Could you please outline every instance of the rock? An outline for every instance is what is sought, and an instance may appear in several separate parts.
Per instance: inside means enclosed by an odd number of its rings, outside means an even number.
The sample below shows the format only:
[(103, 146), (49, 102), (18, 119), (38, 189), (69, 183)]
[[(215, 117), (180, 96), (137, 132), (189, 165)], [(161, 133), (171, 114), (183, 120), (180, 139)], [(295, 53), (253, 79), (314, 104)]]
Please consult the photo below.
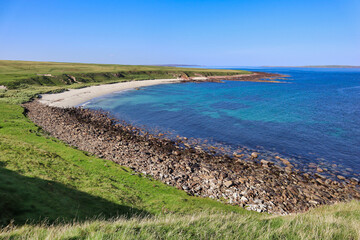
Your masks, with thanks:
[(243, 154), (239, 154), (235, 152), (234, 151), (233, 156), (237, 158), (241, 158), (245, 155)]
[(260, 162), (263, 166), (268, 166), (269, 163), (270, 162), (262, 159)]
[(180, 152), (178, 151), (173, 151), (172, 154), (176, 156), (180, 155)]
[(243, 195), (240, 199), (241, 202), (247, 202), (249, 200), (244, 196)]
[(328, 185), (332, 183), (333, 182), (329, 179), (326, 179), (325, 182), (326, 185)]
[(66, 75), (70, 78), (68, 79), (71, 80), (73, 82), (77, 83), (78, 82), (75, 77), (71, 75)]
[(318, 167), (316, 170), (318, 172), (323, 172), (323, 169), (322, 169)]
[(248, 180), (245, 178), (240, 177), (239, 179), (238, 177), (238, 181), (242, 184)]
[(350, 179), (351, 182), (356, 184), (359, 183), (359, 179), (353, 177), (353, 178)]
[(257, 158), (259, 154), (260, 153), (254, 152), (252, 152), (251, 155), (252, 158)]
[(337, 175), (337, 178), (341, 180), (345, 180), (346, 178), (345, 177), (341, 175)]
[(200, 178), (196, 176), (192, 178), (192, 181), (197, 182), (201, 181), (200, 180)]
[(325, 183), (319, 178), (316, 179), (316, 180), (319, 184), (323, 185)]
[(325, 176), (321, 175), (322, 174), (315, 173), (314, 175), (319, 178), (324, 179), (325, 179)]
[(289, 167), (285, 167), (285, 172), (288, 173), (292, 173), (292, 171), (291, 167), (287, 166)]
[(223, 184), (224, 186), (228, 188), (233, 185), (233, 182), (231, 181), (225, 181)]
[(182, 188), (183, 189), (186, 191), (189, 190), (189, 187), (185, 185), (183, 185)]
[(288, 160), (283, 158), (278, 158), (286, 165), (291, 166), (291, 164)]
[(307, 165), (311, 168), (316, 168), (318, 167), (314, 164), (316, 163), (310, 163)]
[(308, 202), (313, 205), (318, 205), (319, 203), (317, 201), (313, 200), (309, 200)]
[(265, 209), (265, 205), (261, 204), (248, 204), (246, 207), (247, 210), (250, 210), (259, 212), (259, 213), (264, 211)]

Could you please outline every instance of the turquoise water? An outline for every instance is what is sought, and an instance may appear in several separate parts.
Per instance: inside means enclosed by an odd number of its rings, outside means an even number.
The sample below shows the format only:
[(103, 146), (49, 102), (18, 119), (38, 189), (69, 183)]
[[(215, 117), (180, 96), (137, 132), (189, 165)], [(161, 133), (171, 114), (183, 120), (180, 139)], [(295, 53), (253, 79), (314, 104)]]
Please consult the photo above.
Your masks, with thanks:
[(182, 136), (210, 139), (233, 147), (244, 146), (261, 151), (269, 151), (289, 157), (304, 166), (311, 162), (315, 162), (321, 166), (338, 171), (342, 174), (355, 177), (360, 170), (360, 69), (321, 69), (299, 68), (257, 68), (252, 70), (280, 73), (286, 74), (290, 76), (285, 83), (264, 83), (225, 81), (221, 83), (188, 83), (161, 85), (111, 94), (88, 102), (85, 107), (107, 110), (119, 118), (135, 124), (173, 132)]

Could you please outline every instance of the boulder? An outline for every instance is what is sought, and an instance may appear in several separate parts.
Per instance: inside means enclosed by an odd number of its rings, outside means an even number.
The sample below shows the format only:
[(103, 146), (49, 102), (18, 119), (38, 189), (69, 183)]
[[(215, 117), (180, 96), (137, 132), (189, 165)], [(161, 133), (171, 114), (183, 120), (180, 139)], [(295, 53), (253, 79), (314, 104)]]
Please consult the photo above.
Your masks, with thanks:
[(341, 175), (337, 175), (337, 178), (341, 180), (345, 180), (346, 178), (345, 177)]
[(228, 188), (233, 185), (233, 182), (231, 181), (225, 181), (223, 184), (224, 186)]

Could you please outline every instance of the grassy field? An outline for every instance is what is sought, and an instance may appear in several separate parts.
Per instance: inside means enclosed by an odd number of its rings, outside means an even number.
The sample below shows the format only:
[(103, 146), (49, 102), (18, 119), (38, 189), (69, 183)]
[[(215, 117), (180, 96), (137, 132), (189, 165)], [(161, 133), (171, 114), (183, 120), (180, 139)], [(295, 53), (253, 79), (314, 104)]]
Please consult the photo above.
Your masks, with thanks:
[[(24, 116), (23, 109), (19, 104), (32, 98), (41, 93), (79, 87), (108, 82), (108, 78), (98, 79), (98, 82), (45, 84), (26, 80), (26, 76), (49, 73), (54, 74), (74, 74), (75, 71), (89, 74), (97, 72), (137, 69), (141, 72), (153, 68), (166, 74), (171, 74), (165, 69), (170, 69), (171, 73), (178, 71), (187, 71), (197, 74), (197, 70), (144, 66), (94, 65), (82, 64), (47, 63), (0, 61), (0, 85), (9, 86), (8, 90), (0, 90), (0, 227), (0, 239), (164, 239), (342, 239), (360, 239), (360, 202), (345, 203), (318, 208), (307, 213), (290, 216), (273, 216), (248, 211), (212, 200), (189, 196), (184, 192), (143, 175), (134, 172), (128, 168), (94, 156), (66, 145), (60, 141), (49, 136)], [(200, 69), (200, 73), (215, 74), (225, 72)], [(119, 78), (115, 81), (124, 81), (129, 79)], [(21, 81), (20, 86), (13, 86)], [(9, 76), (19, 76), (13, 79)], [(8, 78), (2, 79), (5, 74)]]
[(206, 69), (153, 66), (123, 65), (101, 64), (64, 63), (48, 62), (13, 61), (0, 60), (0, 85), (5, 85), (10, 89), (19, 89), (30, 85), (47, 86), (53, 86), (70, 85), (78, 82), (85, 83), (94, 83), (115, 82), (129, 80), (139, 80), (169, 78), (175, 78), (184, 74), (187, 76), (196, 76), (196, 74), (200, 74), (204, 76), (221, 75), (230, 75), (248, 73), (247, 71), (227, 70)]

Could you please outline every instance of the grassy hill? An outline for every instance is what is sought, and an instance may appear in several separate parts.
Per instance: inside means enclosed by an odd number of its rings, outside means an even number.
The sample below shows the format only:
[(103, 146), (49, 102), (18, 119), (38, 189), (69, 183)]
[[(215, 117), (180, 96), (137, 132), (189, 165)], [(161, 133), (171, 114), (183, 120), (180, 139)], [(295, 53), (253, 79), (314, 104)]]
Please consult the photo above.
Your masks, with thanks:
[(223, 75), (231, 75), (245, 73), (250, 73), (246, 71), (207, 69), (152, 66), (125, 65), (103, 64), (62, 63), (52, 62), (9, 61), (0, 60), (0, 85), (5, 85), (11, 89), (17, 89), (29, 85), (54, 86), (69, 85), (79, 82), (84, 83), (93, 83), (114, 82), (128, 80), (139, 80), (167, 78), (174, 78), (181, 75), (192, 76), (199, 74), (204, 76)]
[[(159, 78), (163, 76), (173, 77), (177, 74), (198, 74), (221, 75), (247, 73), (243, 71), (234, 71), (178, 68), (168, 67), (104, 65), (7, 61), (0, 61), (0, 85), (5, 85), (8, 89), (0, 89), (0, 227), (0, 239), (162, 239), (166, 238), (175, 239), (321, 239), (360, 239), (360, 202), (352, 202), (318, 208), (307, 213), (290, 216), (274, 216), (247, 211), (235, 206), (226, 205), (210, 199), (189, 196), (184, 192), (143, 175), (134, 172), (130, 169), (73, 148), (50, 136), (24, 116), (23, 108), (19, 104), (32, 98), (41, 93), (52, 91), (60, 91), (66, 88), (75, 88), (114, 81), (123, 81), (134, 79)], [(43, 77), (36, 74), (51, 74), (51, 79), (60, 76), (57, 81), (53, 80), (45, 82), (32, 80), (32, 78)], [(99, 72), (98, 78), (92, 78), (88, 81), (82, 80), (80, 76), (88, 76)], [(77, 82), (64, 80), (66, 75), (76, 75)], [(120, 72), (126, 77), (116, 75), (106, 76)]]

